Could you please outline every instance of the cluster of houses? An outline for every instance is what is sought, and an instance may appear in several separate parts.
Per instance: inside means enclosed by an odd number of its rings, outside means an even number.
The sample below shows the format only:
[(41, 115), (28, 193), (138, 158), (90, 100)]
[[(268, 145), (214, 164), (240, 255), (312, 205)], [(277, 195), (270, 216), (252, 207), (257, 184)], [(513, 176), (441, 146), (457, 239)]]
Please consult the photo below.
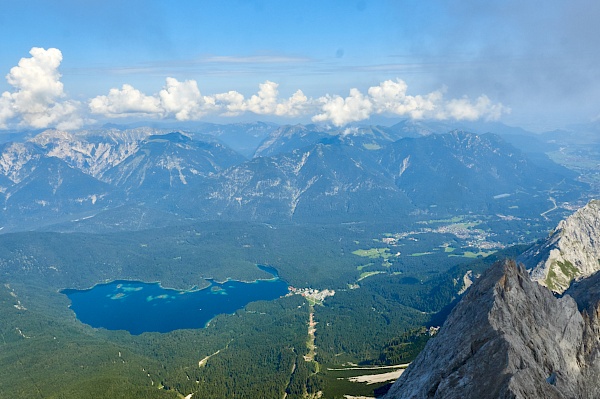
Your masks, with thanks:
[(327, 289), (319, 290), (311, 288), (297, 288), (290, 286), (288, 287), (289, 293), (288, 295), (300, 295), (315, 302), (322, 302), (327, 297), (335, 295), (335, 291)]

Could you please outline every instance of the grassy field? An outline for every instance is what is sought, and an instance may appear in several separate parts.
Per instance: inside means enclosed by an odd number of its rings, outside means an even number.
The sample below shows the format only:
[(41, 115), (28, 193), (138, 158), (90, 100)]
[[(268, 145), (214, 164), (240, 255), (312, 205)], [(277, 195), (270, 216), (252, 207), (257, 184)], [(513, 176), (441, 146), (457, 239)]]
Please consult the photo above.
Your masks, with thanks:
[(489, 256), (493, 254), (498, 251), (480, 251), (478, 252), (466, 251), (462, 254), (451, 254), (447, 256), (452, 257), (461, 257), (473, 259), (475, 258), (482, 257), (484, 258)]
[(363, 257), (367, 257), (371, 259), (378, 259), (380, 258), (385, 259), (389, 258), (393, 256), (390, 252), (390, 248), (373, 248), (365, 250), (360, 249), (353, 251), (352, 254)]
[(374, 271), (370, 272), (365, 272), (361, 273), (357, 281), (358, 282), (365, 279), (366, 278), (379, 274), (386, 273), (383, 271)]

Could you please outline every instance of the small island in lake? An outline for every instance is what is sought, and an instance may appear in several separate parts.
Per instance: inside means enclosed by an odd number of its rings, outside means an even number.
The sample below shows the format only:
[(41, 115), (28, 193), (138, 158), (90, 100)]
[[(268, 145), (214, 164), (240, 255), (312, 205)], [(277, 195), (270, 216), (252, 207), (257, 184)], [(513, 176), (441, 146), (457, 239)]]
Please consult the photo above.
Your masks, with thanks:
[[(207, 288), (191, 291), (180, 291), (161, 287), (159, 283), (147, 283), (135, 281), (117, 281), (97, 285), (90, 289), (84, 290), (67, 289), (60, 292), (67, 295), (72, 302), (71, 307), (80, 321), (93, 327), (114, 330), (125, 330), (135, 335), (147, 332), (167, 332), (179, 329), (189, 329), (204, 328), (211, 319), (220, 314), (229, 314), (243, 308), (250, 302), (261, 300), (272, 300), (288, 294), (288, 285), (276, 275), (275, 269), (271, 267), (261, 267), (261, 269), (273, 274), (274, 278), (267, 280), (259, 280), (252, 282), (244, 282), (231, 280), (221, 283), (211, 280)], [(217, 299), (214, 294), (219, 294)]]

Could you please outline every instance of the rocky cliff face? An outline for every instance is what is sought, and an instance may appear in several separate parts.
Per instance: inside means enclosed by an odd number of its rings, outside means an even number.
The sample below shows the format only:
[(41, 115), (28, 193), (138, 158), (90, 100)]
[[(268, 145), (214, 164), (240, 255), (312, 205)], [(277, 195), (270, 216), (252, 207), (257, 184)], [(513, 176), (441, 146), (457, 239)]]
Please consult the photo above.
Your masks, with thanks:
[(539, 245), (535, 246), (519, 257), (518, 262), (523, 263), (530, 272), (532, 279), (556, 292), (560, 293), (566, 290), (573, 279), (580, 279), (591, 275), (600, 269), (600, 201), (594, 200), (560, 223), (550, 237)]
[(532, 281), (525, 269), (510, 260), (493, 266), (474, 284), (454, 310), (436, 337), (430, 340), (423, 351), (391, 388), (385, 398), (600, 398), (599, 321), (600, 275), (581, 282), (586, 285), (571, 289), (568, 294), (558, 299), (546, 288)]

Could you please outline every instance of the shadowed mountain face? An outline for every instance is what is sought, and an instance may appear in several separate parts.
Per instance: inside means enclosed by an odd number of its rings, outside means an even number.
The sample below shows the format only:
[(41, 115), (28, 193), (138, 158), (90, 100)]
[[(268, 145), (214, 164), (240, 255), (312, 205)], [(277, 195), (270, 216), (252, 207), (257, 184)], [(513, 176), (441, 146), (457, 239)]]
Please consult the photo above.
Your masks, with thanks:
[(297, 149), (315, 144), (321, 140), (330, 136), (327, 129), (321, 128), (315, 125), (295, 125), (293, 126), (283, 126), (273, 131), (263, 140), (254, 153), (254, 157), (260, 157), (271, 156), (282, 153), (290, 152)]
[[(40, 219), (47, 219), (57, 221), (70, 219), (72, 215), (84, 215), (98, 212), (107, 207), (118, 205), (122, 202), (122, 196), (119, 190), (72, 167), (58, 158), (44, 156), (33, 149), (29, 152), (20, 154), (22, 164), (18, 166), (14, 164), (6, 175), (0, 176), (3, 200), (0, 212), (0, 219), (3, 226), (7, 228), (28, 229), (38, 227)], [(24, 146), (20, 150), (27, 151), (28, 147)]]
[(413, 203), (419, 207), (435, 206), (448, 211), (499, 211), (506, 208), (505, 203), (529, 196), (534, 202), (537, 193), (553, 189), (566, 189), (573, 184), (560, 175), (535, 165), (521, 152), (495, 135), (490, 134), (480, 135), (462, 132), (453, 132), (448, 134), (427, 136), (420, 138), (399, 140), (383, 149), (380, 162), (393, 176), (397, 186), (407, 193)]
[(353, 148), (345, 146), (333, 138), (307, 148), (271, 157), (260, 157), (230, 169), (214, 177), (211, 182), (211, 190), (208, 195), (210, 206), (220, 214), (235, 218), (250, 218), (254, 220), (307, 222), (308, 221), (359, 221), (389, 217), (396, 212), (406, 214), (413, 208), (404, 192), (398, 189), (381, 168), (375, 167), (371, 159)]
[(423, 351), (391, 388), (384, 398), (597, 398), (600, 394), (600, 362), (597, 355), (600, 350), (598, 314), (600, 310), (599, 280), (597, 276), (589, 279), (583, 289), (574, 289), (562, 298), (557, 298), (546, 288), (530, 280), (526, 270), (510, 260), (493, 266), (473, 285), (456, 307), (435, 338), (430, 340)]

